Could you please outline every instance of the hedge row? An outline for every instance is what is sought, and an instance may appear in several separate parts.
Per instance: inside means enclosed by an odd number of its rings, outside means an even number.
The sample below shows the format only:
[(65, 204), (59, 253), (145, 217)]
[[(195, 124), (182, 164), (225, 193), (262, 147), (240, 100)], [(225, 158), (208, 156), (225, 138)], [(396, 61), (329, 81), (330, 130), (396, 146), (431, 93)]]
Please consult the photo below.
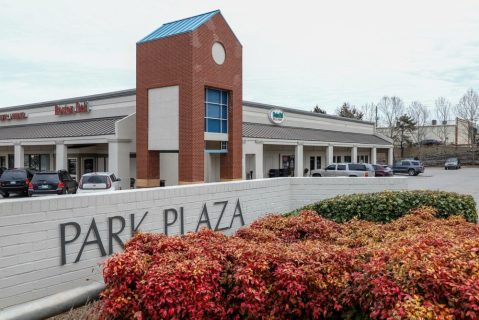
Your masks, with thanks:
[(357, 219), (376, 222), (389, 222), (403, 216), (410, 210), (416, 208), (423, 206), (429, 206), (437, 209), (437, 217), (445, 218), (454, 215), (462, 215), (468, 222), (477, 222), (478, 215), (476, 209), (476, 203), (471, 195), (464, 195), (451, 192), (419, 190), (413, 191), (392, 191), (347, 195), (343, 195), (328, 199), (319, 202), (305, 207), (291, 214), (296, 214), (302, 210), (314, 210), (322, 216), (331, 220), (338, 222), (345, 222), (353, 219)]
[(108, 319), (370, 319), (477, 319), (479, 315), (479, 226), (466, 222), (462, 217), (434, 218), (437, 213), (433, 208), (423, 208), (387, 224), (356, 220), (341, 224), (322, 218), (312, 211), (305, 211), (295, 216), (288, 217), (273, 215), (257, 221), (230, 237), (207, 230), (178, 237), (169, 237), (157, 234), (139, 234), (126, 243), (124, 253), (117, 254), (108, 259), (104, 267), (105, 290), (102, 294), (102, 317)]

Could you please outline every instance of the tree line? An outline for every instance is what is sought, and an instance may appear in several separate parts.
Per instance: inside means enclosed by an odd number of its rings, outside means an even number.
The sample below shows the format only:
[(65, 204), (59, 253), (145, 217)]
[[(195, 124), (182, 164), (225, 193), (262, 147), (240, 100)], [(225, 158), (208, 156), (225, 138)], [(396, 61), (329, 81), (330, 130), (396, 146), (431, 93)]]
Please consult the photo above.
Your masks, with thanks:
[[(432, 118), (437, 121), (436, 135), (440, 138), (441, 142), (446, 143), (447, 137), (447, 122), (453, 117), (457, 117), (468, 121), (467, 132), (469, 144), (475, 144), (476, 123), (479, 119), (479, 94), (471, 88), (454, 104), (444, 97), (438, 97), (435, 101), (432, 112), (427, 106), (418, 101), (413, 101), (407, 107), (401, 98), (397, 96), (384, 96), (376, 103), (370, 103), (357, 107), (346, 102), (340, 107), (335, 110), (335, 114), (342, 117), (357, 119), (366, 121), (375, 122), (377, 126), (386, 128), (385, 135), (402, 144), (409, 144), (422, 141), (425, 137), (427, 128), (425, 127)], [(315, 105), (314, 112), (326, 114), (325, 109)]]

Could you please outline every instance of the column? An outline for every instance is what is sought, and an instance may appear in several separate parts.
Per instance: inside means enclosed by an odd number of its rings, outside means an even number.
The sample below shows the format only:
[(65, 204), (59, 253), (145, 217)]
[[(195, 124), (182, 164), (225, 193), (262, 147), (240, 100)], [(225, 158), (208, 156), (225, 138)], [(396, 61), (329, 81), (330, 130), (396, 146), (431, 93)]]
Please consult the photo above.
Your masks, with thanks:
[(357, 146), (353, 146), (351, 149), (351, 162), (353, 163), (357, 163)]
[(63, 141), (57, 141), (56, 144), (56, 155), (55, 157), (56, 161), (55, 166), (55, 170), (67, 170), (67, 151), (68, 147), (65, 145)]
[(130, 145), (130, 139), (113, 139), (108, 141), (108, 171), (113, 173), (116, 177), (121, 179), (121, 183), (120, 183), (122, 190), (130, 189), (130, 159), (129, 155)]
[(254, 178), (257, 179), (262, 179), (263, 177), (263, 152), (264, 146), (262, 142), (256, 142), (255, 162), (255, 167)]
[(15, 143), (14, 146), (14, 167), (16, 168), (20, 168), (24, 167), (24, 147), (19, 143)]
[(394, 151), (393, 147), (392, 147), (388, 149), (388, 164), (389, 166), (393, 166), (394, 156), (394, 152), (392, 151)]
[(246, 156), (245, 149), (244, 144), (245, 146), (245, 141), (243, 141), (242, 156), (242, 180), (246, 180)]
[(298, 177), (303, 177), (303, 168), (304, 164), (303, 155), (303, 143), (299, 144), (295, 147), (295, 176)]
[(372, 147), (371, 150), (371, 164), (376, 164), (377, 162), (377, 149), (376, 147)]
[(327, 148), (326, 153), (326, 166), (327, 166), (333, 163), (333, 157), (334, 147), (331, 145), (330, 144)]

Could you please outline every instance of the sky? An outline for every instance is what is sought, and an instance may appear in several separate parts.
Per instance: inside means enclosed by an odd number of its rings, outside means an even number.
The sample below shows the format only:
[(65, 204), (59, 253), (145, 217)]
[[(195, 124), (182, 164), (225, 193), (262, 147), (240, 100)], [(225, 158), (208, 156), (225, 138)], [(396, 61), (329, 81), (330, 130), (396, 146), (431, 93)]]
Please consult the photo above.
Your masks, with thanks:
[(455, 105), (469, 87), (479, 92), (479, 0), (444, 1), (440, 0), (400, 1), (379, 0), (307, 1), (259, 1), (139, 0), (135, 1), (89, 0), (76, 1), (64, 0), (0, 0), (0, 108), (4, 107), (127, 89), (135, 88), (135, 43), (164, 23), (219, 9), (243, 45), (243, 99), (310, 111), (316, 104), (332, 113), (345, 101), (357, 106), (377, 101), (385, 95), (401, 97), (407, 105), (416, 99), (432, 109), (436, 98), (443, 95)]

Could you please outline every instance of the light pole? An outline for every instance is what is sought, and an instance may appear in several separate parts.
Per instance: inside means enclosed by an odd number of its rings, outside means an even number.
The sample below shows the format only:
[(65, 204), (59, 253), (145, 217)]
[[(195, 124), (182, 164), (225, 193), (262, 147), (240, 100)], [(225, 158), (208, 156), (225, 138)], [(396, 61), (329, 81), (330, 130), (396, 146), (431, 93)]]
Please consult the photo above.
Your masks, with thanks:
[(478, 118), (473, 118), (472, 121), (472, 128), (471, 142), (472, 160), (472, 165), (475, 166), (475, 158), (476, 142), (476, 137), (477, 133), (476, 120), (477, 122)]
[(405, 124), (398, 120), (397, 125), (400, 129), (401, 133), (400, 139), (401, 157), (402, 158), (404, 157), (403, 154), (404, 149), (403, 144), (404, 138)]

